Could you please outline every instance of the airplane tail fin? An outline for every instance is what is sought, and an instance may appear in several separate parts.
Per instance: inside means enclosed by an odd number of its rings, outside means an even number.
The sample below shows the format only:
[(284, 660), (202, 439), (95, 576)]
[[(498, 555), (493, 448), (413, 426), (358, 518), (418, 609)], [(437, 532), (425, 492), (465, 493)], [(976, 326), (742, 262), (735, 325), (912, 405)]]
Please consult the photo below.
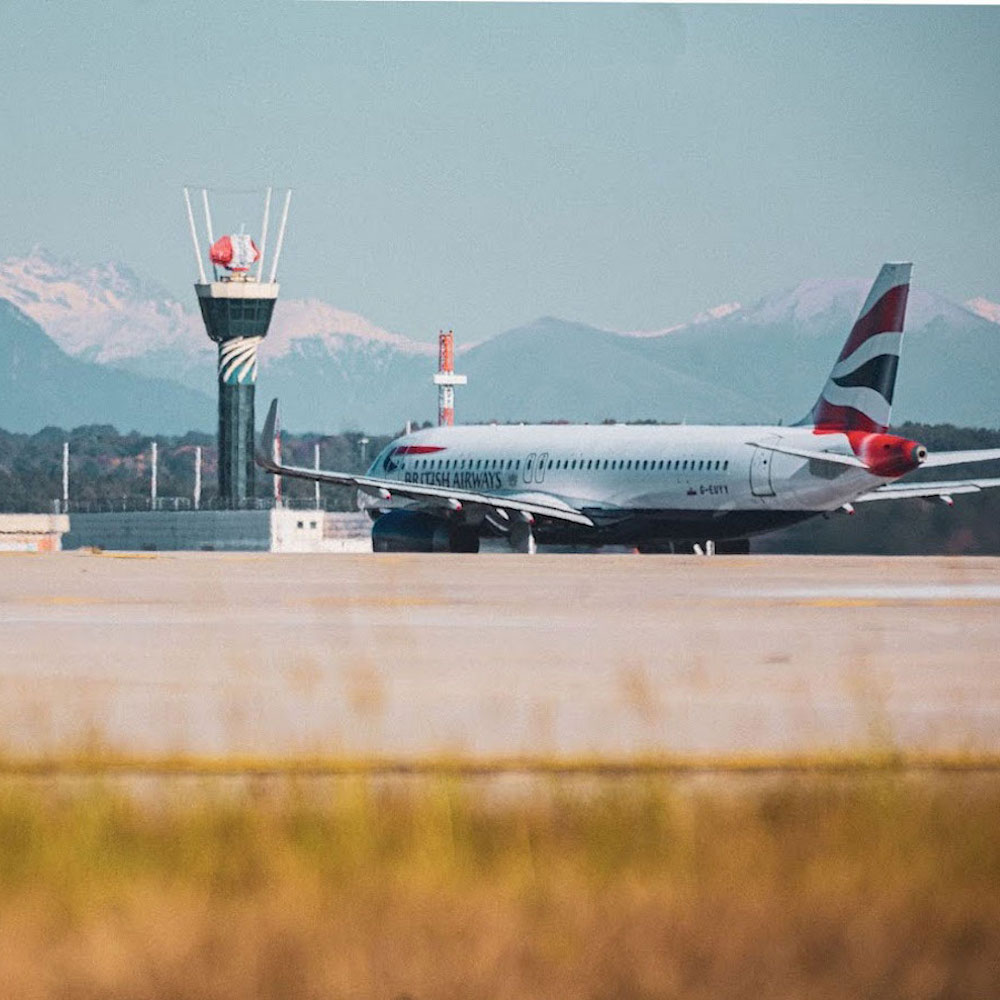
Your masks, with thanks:
[(912, 263), (885, 263), (881, 269), (816, 404), (799, 425), (813, 426), (820, 430), (882, 432), (888, 429), (900, 352)]

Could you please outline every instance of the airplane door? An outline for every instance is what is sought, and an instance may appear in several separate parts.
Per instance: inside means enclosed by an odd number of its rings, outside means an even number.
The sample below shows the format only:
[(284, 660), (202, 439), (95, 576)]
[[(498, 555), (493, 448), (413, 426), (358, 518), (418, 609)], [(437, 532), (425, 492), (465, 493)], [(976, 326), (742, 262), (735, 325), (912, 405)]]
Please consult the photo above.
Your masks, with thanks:
[[(775, 492), (772, 484), (771, 469), (775, 453), (765, 448), (756, 448), (750, 464), (750, 479), (751, 491), (754, 496), (765, 497), (775, 496)], [(764, 443), (769, 443), (777, 439), (772, 438)]]
[(528, 484), (532, 482), (536, 457), (536, 453), (532, 453), (527, 456), (524, 464), (523, 479), (524, 483)]

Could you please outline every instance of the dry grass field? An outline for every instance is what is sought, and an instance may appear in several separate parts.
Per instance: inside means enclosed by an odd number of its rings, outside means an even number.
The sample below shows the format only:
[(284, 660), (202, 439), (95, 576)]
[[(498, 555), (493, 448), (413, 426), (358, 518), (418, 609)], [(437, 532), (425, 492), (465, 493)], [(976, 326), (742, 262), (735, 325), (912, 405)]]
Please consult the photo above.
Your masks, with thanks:
[(484, 558), (82, 553), (5, 559), (0, 579), (0, 1000), (604, 1000), (994, 997), (1000, 989), (1000, 559), (925, 560), (540, 556)]
[(0, 996), (33, 1000), (316, 998), (447, 1000), (574, 997), (589, 1000), (633, 998), (994, 997), (1000, 984), (1000, 776), (995, 772), (911, 773), (889, 768), (844, 775), (802, 774), (485, 779), (429, 774), (404, 778), (168, 778), (4, 777), (0, 794)]

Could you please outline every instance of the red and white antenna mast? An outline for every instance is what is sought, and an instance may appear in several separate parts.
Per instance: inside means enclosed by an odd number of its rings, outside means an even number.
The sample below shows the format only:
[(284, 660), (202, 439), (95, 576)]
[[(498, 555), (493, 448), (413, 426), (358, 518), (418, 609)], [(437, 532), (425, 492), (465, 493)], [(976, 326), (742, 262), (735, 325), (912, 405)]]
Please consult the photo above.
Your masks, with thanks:
[(467, 377), (454, 373), (454, 339), (453, 330), (446, 332), (439, 332), (439, 368), (433, 379), (438, 388), (438, 426), (454, 426), (454, 386), (467, 384)]

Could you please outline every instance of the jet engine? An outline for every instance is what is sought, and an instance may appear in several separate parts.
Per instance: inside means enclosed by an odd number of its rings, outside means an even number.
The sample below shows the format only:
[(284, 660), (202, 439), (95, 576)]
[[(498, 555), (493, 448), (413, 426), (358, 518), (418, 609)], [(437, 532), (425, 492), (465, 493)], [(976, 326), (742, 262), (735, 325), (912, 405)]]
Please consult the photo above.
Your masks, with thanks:
[(476, 528), (459, 522), (448, 521), (420, 511), (392, 510), (379, 517), (372, 525), (372, 546), (374, 552), (479, 552), (479, 536)]

